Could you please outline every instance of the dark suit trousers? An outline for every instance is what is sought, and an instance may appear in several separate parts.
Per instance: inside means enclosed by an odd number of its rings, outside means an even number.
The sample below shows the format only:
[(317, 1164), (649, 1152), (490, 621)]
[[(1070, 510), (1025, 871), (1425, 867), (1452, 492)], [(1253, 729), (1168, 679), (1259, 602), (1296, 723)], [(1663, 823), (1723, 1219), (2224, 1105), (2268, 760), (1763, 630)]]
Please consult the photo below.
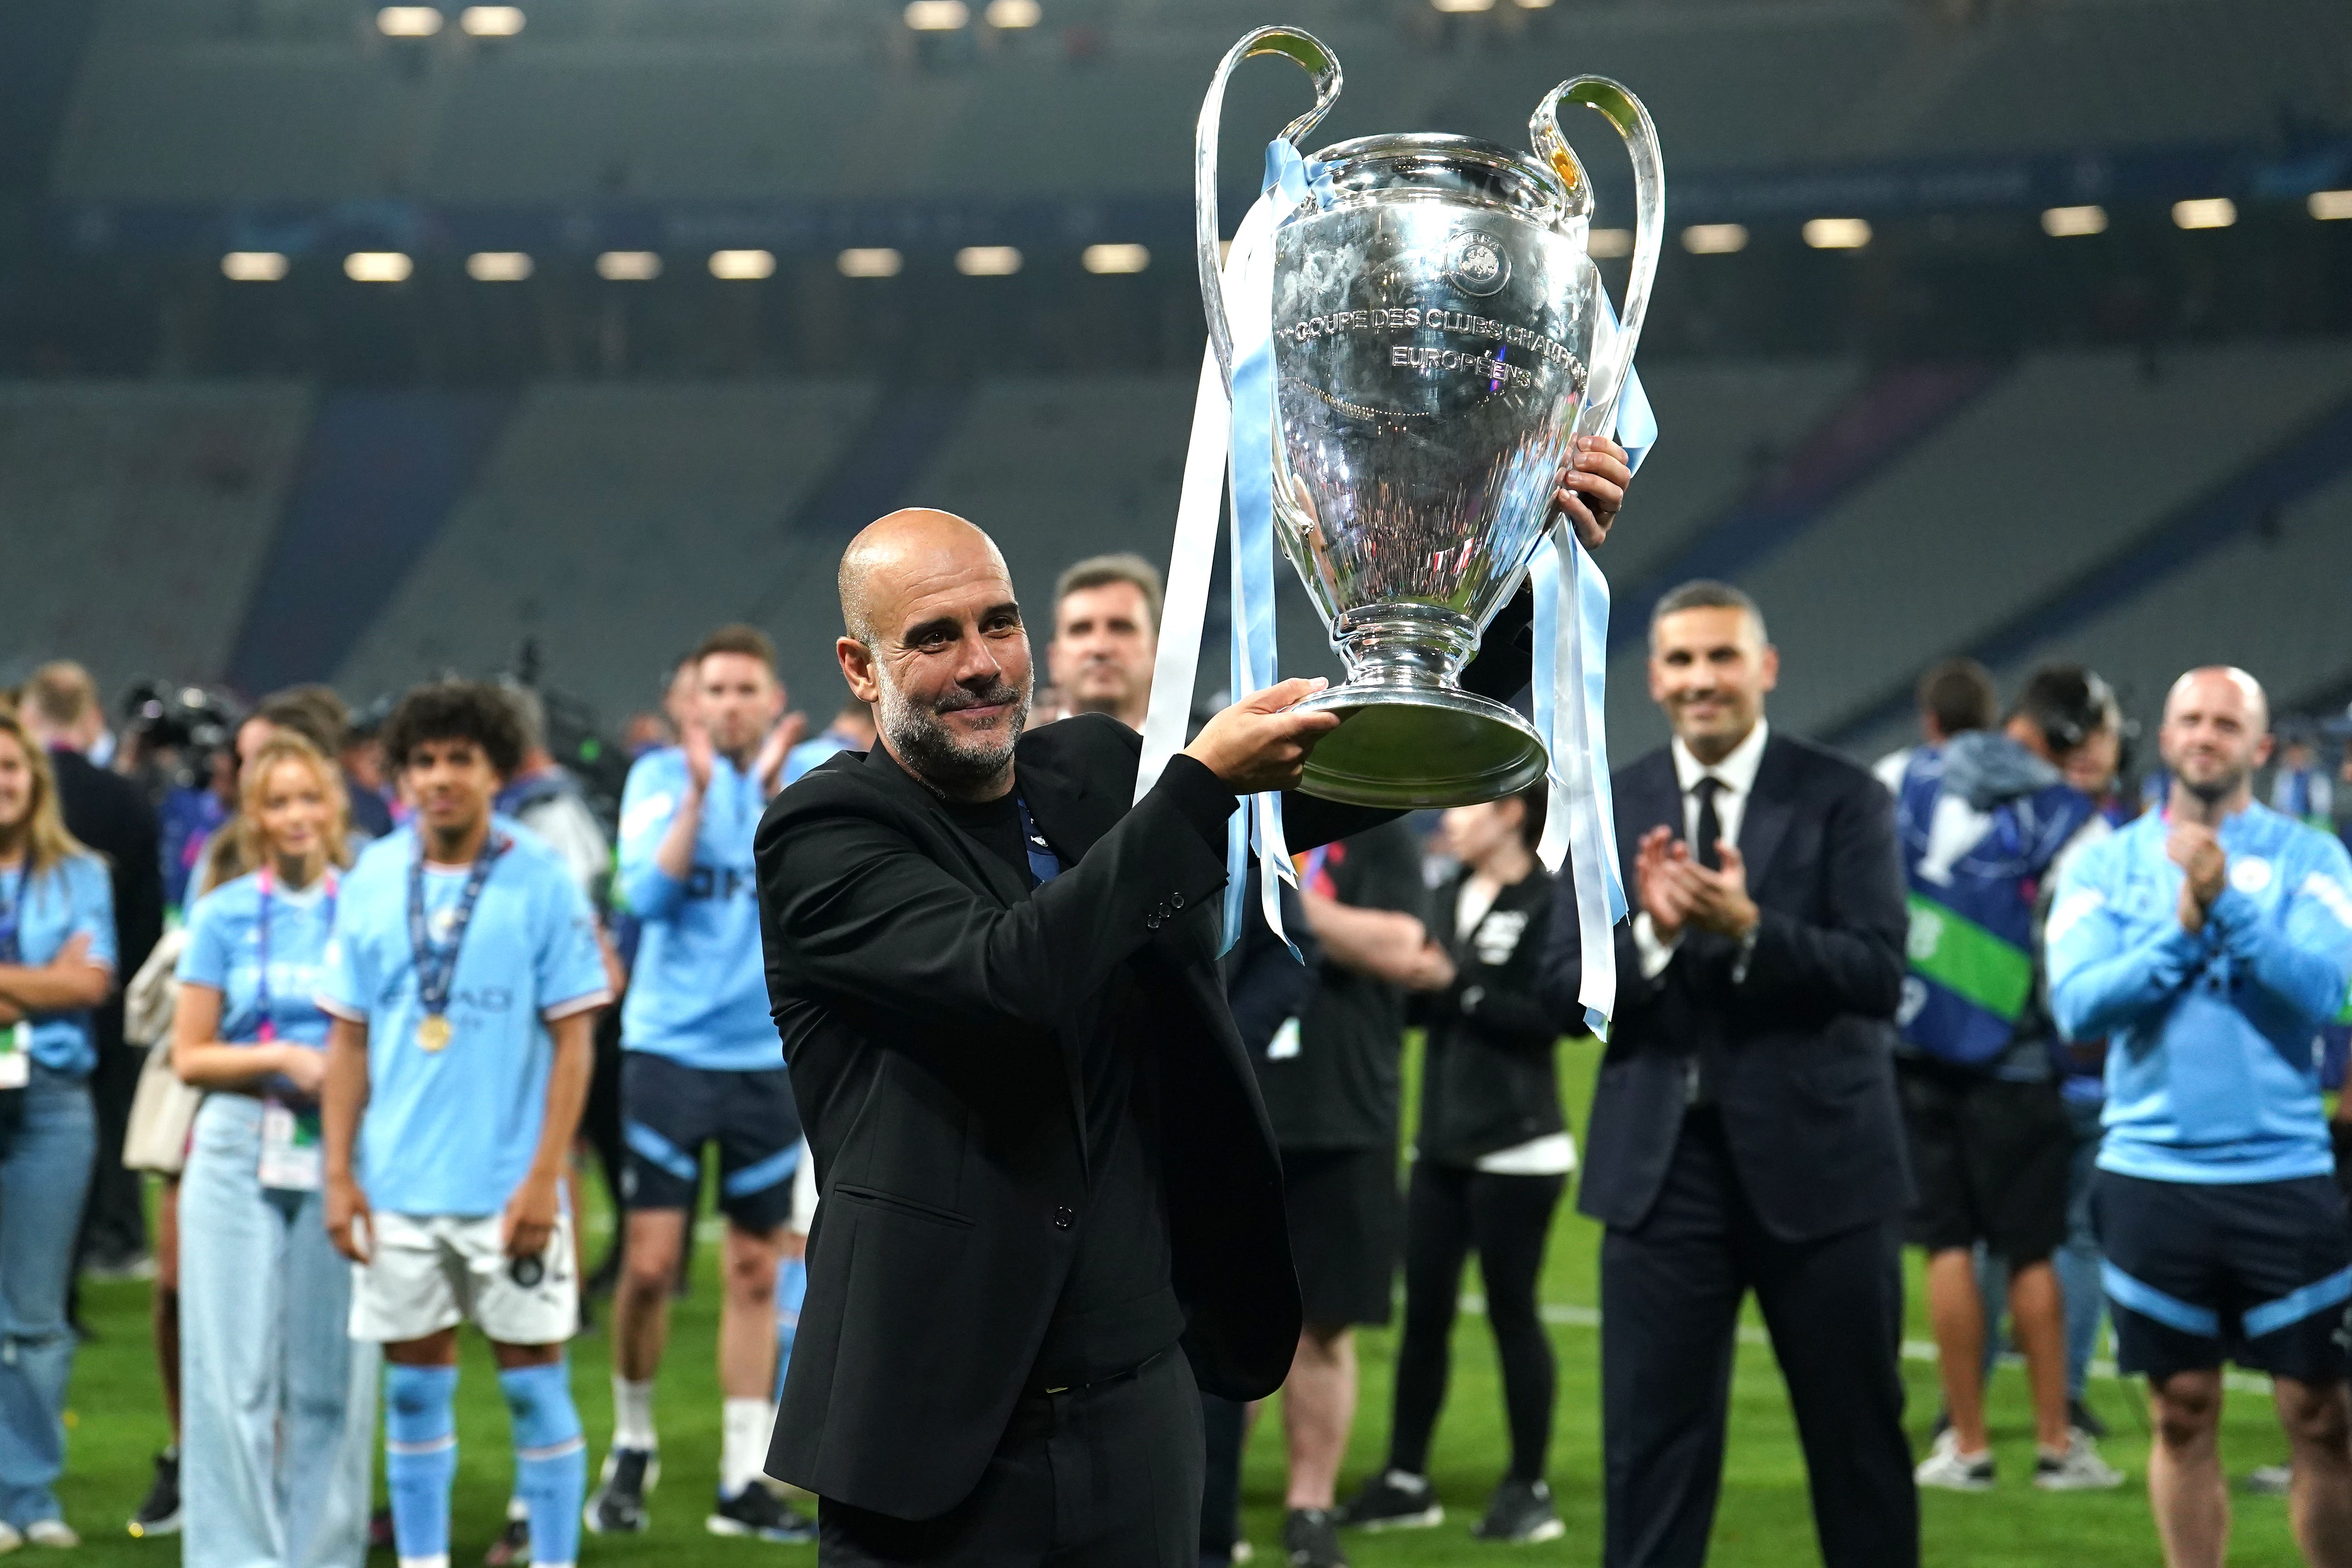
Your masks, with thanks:
[(1184, 1352), (1171, 1347), (1132, 1376), (1055, 1395), (1024, 1395), (971, 1496), (940, 1519), (910, 1522), (822, 1500), (819, 1568), (1198, 1568), (1204, 1449), (1200, 1395)]
[(1898, 1363), (1903, 1319), (1898, 1223), (1894, 1217), (1801, 1243), (1776, 1239), (1766, 1230), (1743, 1193), (1717, 1115), (1698, 1110), (1686, 1119), (1656, 1204), (1638, 1228), (1607, 1230), (1601, 1253), (1607, 1568), (1695, 1568), (1705, 1562), (1719, 1491), (1738, 1317), (1745, 1292), (1755, 1290), (1787, 1384), (1808, 1467), (1816, 1530), (1826, 1568), (1911, 1568), (1918, 1563), (1918, 1521)]

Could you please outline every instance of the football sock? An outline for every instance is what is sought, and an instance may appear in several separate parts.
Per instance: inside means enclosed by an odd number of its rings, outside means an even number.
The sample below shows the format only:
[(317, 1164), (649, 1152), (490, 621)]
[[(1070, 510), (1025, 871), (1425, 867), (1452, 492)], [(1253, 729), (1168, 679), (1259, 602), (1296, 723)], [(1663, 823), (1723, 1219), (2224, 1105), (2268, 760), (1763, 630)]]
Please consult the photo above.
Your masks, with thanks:
[(614, 1447), (654, 1451), (659, 1447), (654, 1418), (654, 1381), (633, 1382), (615, 1373), (612, 1380), (614, 1415)]
[(773, 1426), (774, 1408), (767, 1400), (753, 1398), (729, 1398), (722, 1401), (722, 1447), (719, 1488), (722, 1496), (732, 1497), (759, 1479), (762, 1471)]
[(451, 1486), (458, 1460), (453, 1406), (458, 1369), (392, 1364), (385, 1371), (386, 1476), (400, 1568), (447, 1568)]
[(502, 1371), (499, 1380), (510, 1412), (515, 1456), (515, 1490), (529, 1509), (533, 1568), (568, 1568), (576, 1562), (586, 1477), (585, 1444), (570, 1390), (568, 1366), (562, 1363)]
[(793, 1257), (781, 1261), (776, 1293), (778, 1354), (774, 1392), (779, 1401), (790, 1363), (802, 1307), (807, 1291), (807, 1274), (804, 1258)]

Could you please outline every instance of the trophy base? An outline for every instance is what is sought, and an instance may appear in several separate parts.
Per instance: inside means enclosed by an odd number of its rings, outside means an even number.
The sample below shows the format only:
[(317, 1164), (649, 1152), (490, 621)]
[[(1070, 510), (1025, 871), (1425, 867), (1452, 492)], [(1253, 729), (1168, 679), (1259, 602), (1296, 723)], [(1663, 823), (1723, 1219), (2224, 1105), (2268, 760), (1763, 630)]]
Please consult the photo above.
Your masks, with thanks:
[(1398, 809), (1434, 808), (1484, 803), (1517, 792), (1544, 776), (1548, 754), (1529, 721), (1506, 706), (1451, 687), (1348, 685), (1333, 687), (1298, 705), (1302, 710), (1339, 711), (1346, 721), (1318, 742), (1307, 763), (1301, 786), (1306, 793), (1344, 804)]

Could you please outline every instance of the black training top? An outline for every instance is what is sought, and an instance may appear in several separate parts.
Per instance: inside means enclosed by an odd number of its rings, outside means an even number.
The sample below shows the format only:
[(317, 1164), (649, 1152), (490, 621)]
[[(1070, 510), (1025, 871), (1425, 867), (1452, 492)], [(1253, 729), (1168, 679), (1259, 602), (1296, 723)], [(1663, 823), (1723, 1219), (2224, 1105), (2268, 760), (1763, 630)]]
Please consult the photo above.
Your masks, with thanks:
[[(1252, 1058), (1279, 1146), (1287, 1149), (1391, 1149), (1397, 1146), (1401, 1087), (1401, 1047), (1405, 1021), (1402, 994), (1395, 985), (1340, 968), (1325, 958), (1293, 1037), (1277, 1036), (1270, 1049), (1254, 1051)], [(1341, 840), (1307, 858), (1302, 886), (1354, 907), (1398, 911), (1425, 920), (1427, 900), (1418, 839), (1402, 822), (1391, 822)]]

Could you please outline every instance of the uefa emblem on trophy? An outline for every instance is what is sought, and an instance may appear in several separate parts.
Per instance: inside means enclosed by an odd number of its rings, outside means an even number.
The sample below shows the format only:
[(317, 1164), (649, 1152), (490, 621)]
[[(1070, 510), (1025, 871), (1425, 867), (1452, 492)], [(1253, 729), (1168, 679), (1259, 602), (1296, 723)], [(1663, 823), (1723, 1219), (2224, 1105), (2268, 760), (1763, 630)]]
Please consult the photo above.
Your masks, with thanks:
[[(1298, 159), (1295, 150), (1339, 95), (1341, 67), (1325, 45), (1298, 29), (1268, 26), (1245, 36), (1220, 63), (1203, 105), (1196, 142), (1197, 242), (1212, 346), (1233, 393), (1235, 510), (1245, 510), (1245, 467), (1265, 463), (1244, 416), (1252, 374), (1267, 376), (1272, 531), (1305, 584), (1347, 667), (1347, 679), (1309, 701), (1349, 715), (1312, 753), (1303, 787), (1326, 798), (1381, 807), (1438, 806), (1494, 799), (1546, 775), (1548, 738), (1509, 708), (1462, 689), (1455, 679), (1547, 538), (1553, 493), (1577, 436), (1612, 431), (1649, 296), (1663, 230), (1664, 186), (1657, 140), (1648, 112), (1626, 88), (1601, 77), (1576, 77), (1544, 95), (1529, 121), (1534, 154), (1454, 134), (1391, 134), (1349, 141)], [(1313, 76), (1318, 100), (1268, 151), (1268, 237), (1244, 235), (1271, 281), (1240, 288), (1220, 260), (1215, 155), (1224, 84), (1244, 58), (1286, 55)], [(1635, 240), (1622, 321), (1615, 321), (1588, 248), (1593, 187), (1556, 120), (1561, 103), (1583, 103), (1605, 115), (1627, 142), (1634, 172)]]

